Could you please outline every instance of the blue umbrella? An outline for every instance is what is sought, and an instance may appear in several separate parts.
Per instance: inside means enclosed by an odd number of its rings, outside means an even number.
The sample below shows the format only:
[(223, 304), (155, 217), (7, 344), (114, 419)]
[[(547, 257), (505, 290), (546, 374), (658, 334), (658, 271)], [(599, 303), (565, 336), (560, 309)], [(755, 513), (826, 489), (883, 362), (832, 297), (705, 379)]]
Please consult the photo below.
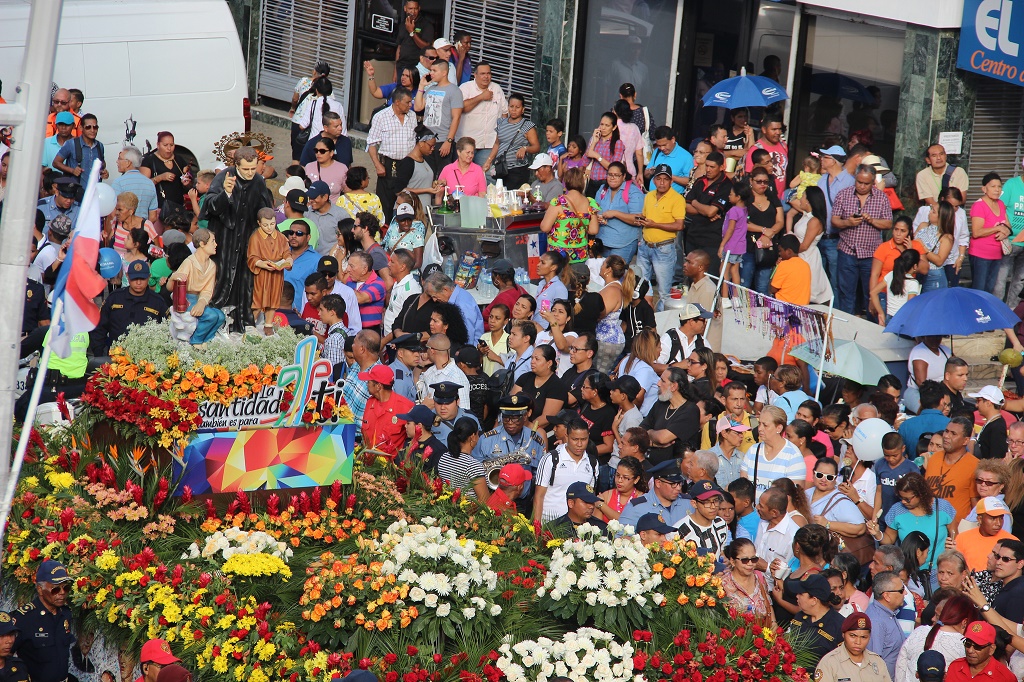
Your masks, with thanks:
[(932, 336), (965, 336), (981, 332), (1013, 327), (1021, 321), (1005, 303), (995, 296), (986, 292), (962, 287), (955, 287), (930, 291), (910, 299), (885, 327), (884, 331), (911, 337)]
[(739, 76), (722, 80), (713, 86), (702, 98), (703, 106), (732, 108), (747, 107), (765, 107), (775, 102), (790, 98), (780, 84), (769, 78), (760, 76), (748, 76), (744, 67)]

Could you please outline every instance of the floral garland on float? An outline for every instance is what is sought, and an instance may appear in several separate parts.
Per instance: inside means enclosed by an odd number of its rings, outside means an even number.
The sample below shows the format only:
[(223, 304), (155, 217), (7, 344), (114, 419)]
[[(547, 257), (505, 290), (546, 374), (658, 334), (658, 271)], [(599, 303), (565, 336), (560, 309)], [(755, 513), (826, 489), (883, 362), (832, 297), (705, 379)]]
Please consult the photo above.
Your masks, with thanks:
[(63, 562), (74, 579), (71, 601), (77, 628), (102, 633), (107, 644), (132, 657), (147, 638), (163, 637), (183, 663), (209, 682), (330, 682), (355, 669), (367, 669), (386, 682), (518, 682), (523, 679), (547, 680), (556, 675), (604, 682), (710, 680), (717, 682), (806, 682), (803, 661), (780, 631), (762, 630), (727, 609), (711, 564), (696, 555), (695, 547), (679, 542), (645, 547), (633, 535), (610, 539), (584, 527), (580, 541), (553, 540), (548, 529), (516, 515), (499, 516), (422, 471), (418, 462), (398, 462), (357, 450), (352, 481), (297, 492), (277, 491), (255, 501), (243, 492), (222, 503), (196, 498), (188, 487), (177, 490), (168, 465), (95, 444), (77, 420), (69, 427), (40, 434), (37, 459), (26, 463), (9, 522), (0, 569), (4, 590), (23, 604), (34, 596), (34, 569), (47, 557)]

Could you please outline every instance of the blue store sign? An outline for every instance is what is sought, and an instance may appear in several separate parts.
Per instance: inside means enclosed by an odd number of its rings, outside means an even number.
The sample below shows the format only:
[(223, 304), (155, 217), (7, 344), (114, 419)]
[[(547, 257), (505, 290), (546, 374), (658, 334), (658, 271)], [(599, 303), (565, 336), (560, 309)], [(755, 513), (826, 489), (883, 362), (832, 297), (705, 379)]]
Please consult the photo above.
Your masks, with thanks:
[(1024, 87), (1024, 51), (1021, 46), (1024, 41), (1024, 0), (965, 0), (957, 64), (958, 68), (1006, 81)]

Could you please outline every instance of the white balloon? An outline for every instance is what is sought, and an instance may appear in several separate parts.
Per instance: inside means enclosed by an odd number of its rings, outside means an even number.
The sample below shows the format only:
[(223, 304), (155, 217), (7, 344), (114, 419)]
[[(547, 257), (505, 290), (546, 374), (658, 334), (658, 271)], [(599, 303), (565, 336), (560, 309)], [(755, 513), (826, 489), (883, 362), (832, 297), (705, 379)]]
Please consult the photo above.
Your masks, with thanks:
[(113, 188), (109, 185), (103, 183), (99, 183), (97, 189), (97, 197), (100, 215), (104, 217), (112, 213), (116, 205), (116, 194)]
[(867, 462), (877, 461), (883, 457), (882, 439), (885, 434), (893, 432), (893, 428), (886, 422), (879, 418), (870, 418), (862, 421), (856, 428), (851, 441), (852, 446), (856, 455), (859, 460)]

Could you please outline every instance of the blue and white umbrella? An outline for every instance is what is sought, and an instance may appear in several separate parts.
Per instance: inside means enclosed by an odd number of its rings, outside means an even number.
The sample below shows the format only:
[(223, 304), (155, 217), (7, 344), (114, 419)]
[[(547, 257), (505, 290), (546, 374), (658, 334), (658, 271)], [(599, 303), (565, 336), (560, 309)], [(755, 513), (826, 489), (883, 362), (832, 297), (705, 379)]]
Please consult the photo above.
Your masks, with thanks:
[(703, 106), (728, 108), (751, 107), (765, 107), (776, 102), (786, 100), (789, 96), (781, 85), (770, 78), (759, 76), (748, 76), (744, 67), (739, 76), (722, 80), (713, 86), (702, 98)]

